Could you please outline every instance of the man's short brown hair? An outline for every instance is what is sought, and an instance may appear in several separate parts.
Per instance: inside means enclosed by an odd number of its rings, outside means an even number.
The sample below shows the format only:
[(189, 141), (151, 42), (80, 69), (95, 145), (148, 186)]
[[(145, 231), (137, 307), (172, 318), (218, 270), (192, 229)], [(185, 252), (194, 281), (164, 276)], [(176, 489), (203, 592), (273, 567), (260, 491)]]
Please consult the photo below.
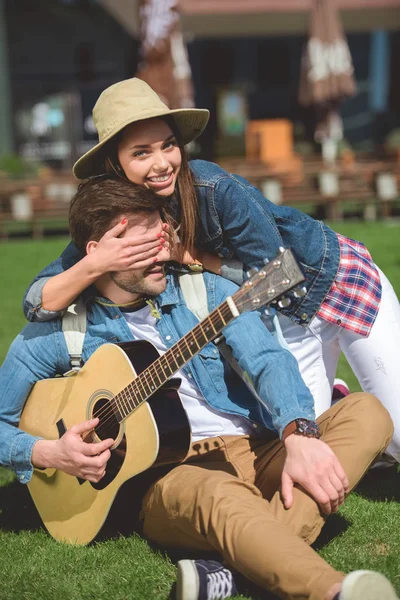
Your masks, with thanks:
[(108, 175), (93, 178), (79, 185), (77, 192), (71, 202), (69, 213), (69, 224), (72, 240), (81, 251), (85, 254), (87, 244), (90, 240), (97, 241), (113, 226), (121, 215), (127, 215), (142, 212), (152, 212), (157, 210), (162, 212), (164, 220), (168, 221), (168, 217), (164, 215), (165, 199), (158, 197), (150, 190), (119, 178)]

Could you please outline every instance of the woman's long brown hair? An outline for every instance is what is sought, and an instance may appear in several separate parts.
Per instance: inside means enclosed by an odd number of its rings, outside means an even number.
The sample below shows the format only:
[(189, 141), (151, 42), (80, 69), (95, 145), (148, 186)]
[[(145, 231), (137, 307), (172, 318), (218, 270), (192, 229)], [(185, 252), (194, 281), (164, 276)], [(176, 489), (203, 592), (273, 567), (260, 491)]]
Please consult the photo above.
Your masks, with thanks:
[[(183, 254), (185, 250), (192, 254), (194, 249), (194, 243), (198, 225), (199, 213), (198, 203), (193, 182), (193, 178), (189, 168), (187, 154), (178, 128), (172, 117), (165, 117), (165, 120), (175, 136), (181, 153), (182, 164), (178, 175), (175, 196), (179, 206), (179, 216), (180, 222), (175, 225), (180, 225), (179, 232), (180, 246)], [(122, 136), (122, 132), (120, 132), (106, 145), (105, 152), (104, 165), (106, 173), (116, 175), (125, 180), (129, 181), (118, 160), (118, 146)], [(169, 212), (166, 205), (166, 211)]]

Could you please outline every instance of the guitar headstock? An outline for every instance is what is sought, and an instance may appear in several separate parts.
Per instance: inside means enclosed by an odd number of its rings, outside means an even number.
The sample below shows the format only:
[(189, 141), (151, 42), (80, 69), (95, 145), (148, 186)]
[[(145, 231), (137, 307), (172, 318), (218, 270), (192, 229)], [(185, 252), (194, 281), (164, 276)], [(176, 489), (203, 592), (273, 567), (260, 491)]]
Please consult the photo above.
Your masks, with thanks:
[[(252, 269), (249, 273), (249, 277), (239, 290), (234, 294), (233, 299), (237, 308), (240, 313), (256, 309), (275, 302), (281, 297), (277, 304), (281, 307), (289, 306), (290, 301), (287, 297), (283, 297), (285, 293), (294, 288), (303, 282), (305, 278), (291, 250), (280, 248), (278, 255), (259, 270)], [(294, 292), (294, 297), (301, 297), (306, 293), (305, 288), (297, 288)]]

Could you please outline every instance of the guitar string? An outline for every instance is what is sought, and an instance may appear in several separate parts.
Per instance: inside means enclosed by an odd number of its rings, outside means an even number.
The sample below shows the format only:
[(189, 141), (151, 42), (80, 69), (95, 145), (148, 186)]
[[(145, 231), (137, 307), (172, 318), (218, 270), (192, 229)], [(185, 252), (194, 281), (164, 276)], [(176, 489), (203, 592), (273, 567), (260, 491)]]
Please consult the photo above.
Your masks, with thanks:
[[(140, 398), (138, 404), (133, 407), (137, 408), (162, 386), (158, 386), (155, 390), (151, 391), (147, 379), (153, 370), (160, 381), (158, 366), (161, 366), (161, 371), (165, 374), (162, 363), (165, 362), (171, 372), (167, 377), (166, 381), (170, 377), (185, 364), (219, 333), (227, 324), (218, 325), (219, 331), (216, 332), (214, 328), (214, 335), (209, 339), (205, 336), (202, 325), (203, 321), (209, 321), (212, 326), (214, 317), (221, 318), (225, 322), (221, 314), (222, 310), (228, 308), (228, 313), (229, 323), (233, 318), (232, 313), (226, 301), (218, 307), (208, 316), (206, 320), (202, 321), (180, 340), (168, 351), (151, 364), (128, 385), (111, 399), (107, 407), (106, 407), (95, 416), (101, 418), (107, 416), (106, 420), (100, 422), (95, 431), (99, 433), (104, 430), (111, 421), (115, 419), (115, 406), (124, 421), (134, 409), (131, 408), (126, 415), (122, 415), (118, 405), (119, 397), (127, 392), (128, 389), (140, 382), (145, 393), (145, 398)], [(171, 353), (172, 349), (178, 349), (184, 359), (184, 356), (179, 347), (185, 343), (187, 347), (187, 340), (190, 336), (193, 337), (198, 348), (193, 354), (189, 348), (187, 348), (192, 355), (179, 367), (174, 372), (168, 364), (168, 357)], [(248, 285), (237, 291), (234, 295), (234, 302), (238, 308), (242, 307), (242, 296), (248, 295)], [(198, 345), (196, 338), (199, 330), (207, 342), (201, 346)], [(130, 400), (136, 397), (131, 395), (125, 398), (130, 407)], [(270, 298), (269, 302), (262, 305), (263, 307), (277, 297), (274, 293), (274, 297)], [(146, 382), (149, 392), (146, 392), (145, 386)], [(258, 287), (254, 283), (253, 281), (252, 287)], [(178, 364), (174, 358), (175, 363)]]
[[(133, 406), (136, 408), (146, 400), (162, 386), (158, 385), (155, 390), (152, 391), (147, 380), (150, 375), (154, 382), (154, 376), (156, 375), (160, 384), (159, 366), (165, 378), (163, 363), (166, 363), (166, 367), (171, 371), (166, 380), (184, 365), (208, 343), (210, 343), (227, 324), (222, 315), (222, 310), (228, 309), (228, 313), (229, 323), (234, 317), (226, 301), (211, 312), (209, 316), (197, 325), (166, 352), (150, 365), (129, 384), (109, 401), (107, 406), (102, 409), (96, 415), (101, 421), (95, 429), (99, 434), (116, 417), (115, 408), (124, 419), (127, 418), (132, 411), (131, 402), (137, 396), (129, 393), (131, 387), (141, 385), (145, 393), (145, 398), (140, 398), (138, 404)], [(248, 296), (250, 286), (246, 284), (233, 295), (234, 302), (238, 309), (246, 303), (242, 301), (242, 296)], [(209, 321), (214, 331), (214, 335), (208, 339), (203, 329), (202, 323)], [(122, 415), (122, 411), (119, 410), (119, 397), (126, 401), (130, 409), (126, 415)], [(194, 353), (189, 349), (187, 341), (189, 337), (193, 338), (198, 348)], [(178, 367), (178, 362), (174, 356), (174, 350), (178, 350), (184, 360), (183, 364)], [(222, 319), (223, 323), (222, 326), (218, 325), (219, 329), (217, 332), (213, 325), (213, 318)], [(186, 361), (181, 349), (184, 343), (191, 355)], [(178, 368), (173, 371), (169, 365), (169, 356), (173, 357)], [(200, 332), (206, 342), (201, 347), (197, 342), (196, 337)], [(252, 289), (256, 288), (260, 280), (258, 280), (254, 286), (254, 281), (251, 283)], [(273, 300), (278, 296), (274, 295), (264, 306)], [(145, 387), (146, 383), (149, 391), (148, 393)], [(265, 283), (265, 277), (261, 280)], [(103, 421), (103, 417), (108, 417)]]
[[(101, 436), (101, 434), (106, 428), (110, 421), (115, 419), (115, 413), (114, 409), (117, 404), (118, 413), (123, 417), (121, 420), (125, 419), (132, 411), (132, 400), (133, 402), (133, 407), (136, 408), (142, 403), (153, 395), (162, 385), (160, 385), (162, 378), (159, 376), (161, 371), (164, 376), (166, 382), (171, 375), (193, 357), (197, 352), (190, 351), (190, 355), (186, 360), (180, 350), (179, 350), (184, 361), (180, 364), (174, 356), (174, 359), (177, 369), (173, 369), (164, 354), (161, 356), (158, 362), (161, 367), (161, 370), (156, 367), (152, 363), (152, 368), (147, 368), (146, 371), (139, 375), (144, 382), (142, 383), (142, 387), (145, 393), (143, 397), (140, 393), (140, 401), (137, 404), (135, 397), (131, 393), (127, 397), (127, 393), (132, 391), (128, 389), (136, 385), (137, 378), (128, 386), (118, 394), (116, 396), (103, 411), (103, 417), (107, 416), (96, 428), (97, 433)], [(126, 399), (130, 408), (130, 410), (125, 414), (118, 402), (121, 398), (121, 397)], [(149, 375), (154, 383), (154, 378), (155, 374), (160, 382), (155, 391), (149, 382)], [(218, 324), (224, 326), (225, 320), (220, 318), (219, 315), (213, 315), (213, 319), (217, 318)], [(163, 365), (164, 362), (170, 374), (166, 375)], [(205, 338), (206, 343), (212, 340)], [(178, 343), (178, 347), (183, 344)]]
[[(168, 364), (168, 359), (165, 354), (160, 356), (154, 363), (148, 367), (132, 382), (121, 391), (124, 392), (130, 387), (136, 384), (138, 378), (146, 381), (148, 378), (146, 372), (151, 370), (155, 370), (159, 379), (160, 380), (155, 363), (160, 363), (162, 368), (162, 362), (166, 363), (169, 370), (171, 371), (166, 380), (181, 367), (173, 371)], [(109, 403), (109, 406), (104, 408), (102, 414), (100, 410), (101, 417), (107, 416), (107, 419), (101, 422), (95, 429), (99, 434), (110, 421), (114, 419), (115, 413), (113, 406), (117, 405), (117, 411), (118, 409), (118, 405), (115, 401), (121, 393), (120, 391)], [(210, 321), (216, 320), (216, 325), (217, 322), (221, 323), (220, 328), (224, 327), (227, 321), (219, 314), (223, 308), (227, 313), (225, 316), (232, 319), (233, 316), (228, 305), (224, 303), (224, 304), (214, 311), (209, 316)], [(154, 393), (147, 382), (148, 392), (147, 392), (143, 384), (143, 388), (145, 392), (145, 398), (141, 398), (139, 402), (135, 407), (136, 408)], [(184, 337), (189, 337), (191, 333), (193, 338), (198, 334), (198, 330), (202, 329), (199, 324), (190, 332)], [(194, 353), (190, 351), (191, 355), (188, 360), (185, 360), (184, 364), (194, 356), (205, 344), (202, 346), (198, 346), (198, 349)], [(172, 347), (168, 353), (174, 348), (181, 345), (183, 342), (183, 338)], [(212, 340), (205, 338), (207, 344)], [(129, 412), (127, 415), (123, 415), (123, 419), (129, 416)], [(204, 338), (204, 332), (202, 332)], [(215, 332), (214, 326), (213, 328)]]
[[(137, 376), (132, 382), (117, 394), (108, 402), (107, 406), (100, 410), (98, 414), (92, 415), (101, 418), (100, 423), (96, 426), (95, 431), (99, 433), (115, 418), (115, 407), (124, 420), (132, 411), (131, 402), (129, 402), (129, 398), (125, 398), (129, 403), (131, 410), (125, 415), (119, 409), (118, 401), (122, 393), (131, 392), (128, 388), (136, 387), (139, 382), (145, 393), (144, 399), (142, 396), (136, 406), (135, 401), (136, 395), (130, 395), (136, 408), (158, 390), (163, 386), (158, 385), (155, 390), (152, 390), (149, 383), (149, 377), (153, 380), (157, 377), (160, 384), (161, 380), (160, 373), (162, 373), (166, 378), (164, 383), (178, 370), (183, 366), (220, 332), (233, 317), (232, 313), (226, 301), (207, 317), (207, 321), (210, 321), (213, 331), (212, 337), (208, 338), (203, 329), (200, 323), (162, 355)], [(194, 338), (197, 348), (194, 352), (190, 349), (187, 342), (189, 338)], [(179, 352), (184, 361), (181, 365), (178, 362), (174, 355), (175, 350)], [(169, 356), (173, 358), (178, 369), (171, 368), (170, 363)], [(196, 339), (201, 335), (206, 342), (199, 346)], [(190, 357), (186, 359), (183, 352), (185, 352), (185, 344), (190, 353)], [(163, 362), (170, 373), (166, 375), (164, 369)], [(215, 326), (219, 329), (216, 331)], [(148, 392), (146, 389), (147, 384)]]
[[(166, 367), (170, 369), (171, 372), (168, 377), (174, 374), (168, 363), (168, 355), (174, 356), (173, 355), (172, 349), (178, 349), (182, 356), (183, 357), (180, 347), (184, 342), (187, 347), (187, 339), (191, 335), (199, 349), (194, 353), (192, 353), (189, 347), (188, 349), (191, 354), (188, 360), (184, 362), (182, 366), (196, 354), (205, 344), (200, 347), (196, 340), (196, 336), (200, 331), (208, 344), (215, 336), (209, 339), (205, 335), (201, 323), (204, 321), (202, 321), (179, 341), (168, 351), (143, 371), (137, 378), (112, 398), (106, 407), (105, 407), (95, 416), (101, 419), (106, 416), (106, 420), (100, 422), (98, 426), (94, 429), (99, 433), (106, 428), (109, 422), (115, 419), (115, 406), (120, 414), (125, 419), (133, 409), (129, 410), (127, 415), (122, 415), (122, 411), (118, 409), (122, 406), (119, 403), (119, 398), (121, 398), (121, 393), (126, 394), (127, 390), (134, 385), (137, 387), (137, 383), (141, 385), (145, 393), (145, 398), (141, 398), (138, 404), (133, 408), (136, 408), (147, 399), (151, 397), (152, 393), (155, 393), (159, 387), (155, 390), (151, 392), (147, 379), (154, 371), (160, 382), (158, 367), (160, 365), (165, 377), (163, 362), (166, 362)], [(228, 308), (228, 315), (231, 321), (233, 316), (226, 301), (218, 307), (209, 315), (207, 319), (211, 324), (213, 326), (213, 318), (222, 316), (220, 314), (224, 308)], [(234, 301), (238, 308), (242, 307), (241, 300), (242, 295), (248, 295), (248, 289), (249, 285), (247, 285), (237, 291), (234, 295)], [(130, 398), (126, 398), (129, 407), (130, 406)], [(145, 383), (149, 389), (149, 393), (146, 392)], [(257, 287), (253, 281), (252, 288)], [(226, 324), (225, 322), (220, 329), (223, 329)], [(218, 334), (213, 327), (216, 336)], [(176, 364), (178, 365), (175, 358), (174, 359)], [(154, 374), (152, 376), (154, 379)], [(131, 400), (133, 400), (132, 395)]]

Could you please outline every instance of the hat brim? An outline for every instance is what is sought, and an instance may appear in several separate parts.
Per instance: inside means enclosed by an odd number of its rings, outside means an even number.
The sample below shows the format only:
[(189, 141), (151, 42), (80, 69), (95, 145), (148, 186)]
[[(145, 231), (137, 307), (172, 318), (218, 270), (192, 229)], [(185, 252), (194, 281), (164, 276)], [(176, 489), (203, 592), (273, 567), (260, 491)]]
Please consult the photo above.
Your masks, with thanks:
[(135, 118), (131, 118), (121, 124), (117, 127), (106, 137), (82, 156), (73, 166), (73, 174), (78, 179), (86, 179), (90, 177), (104, 173), (104, 153), (102, 151), (106, 143), (108, 142), (127, 126), (132, 123), (144, 120), (166, 116), (171, 116), (174, 120), (177, 126), (181, 136), (183, 144), (187, 144), (196, 139), (204, 131), (209, 119), (209, 111), (206, 109), (191, 109), (177, 109), (164, 111), (160, 111), (160, 114), (155, 114), (145, 119)]

